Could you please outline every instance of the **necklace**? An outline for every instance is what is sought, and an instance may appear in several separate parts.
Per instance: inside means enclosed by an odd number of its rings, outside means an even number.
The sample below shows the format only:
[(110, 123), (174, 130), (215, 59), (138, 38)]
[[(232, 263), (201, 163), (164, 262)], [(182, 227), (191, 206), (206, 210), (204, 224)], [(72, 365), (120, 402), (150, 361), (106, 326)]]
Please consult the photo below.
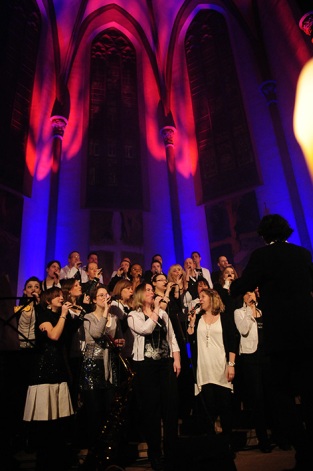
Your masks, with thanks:
[(206, 346), (208, 349), (209, 344), (210, 334), (211, 325), (213, 324), (209, 324), (205, 322), (206, 328)]
[[(206, 347), (210, 346), (209, 345), (209, 341), (211, 336), (210, 330), (211, 330), (212, 323), (213, 325), (217, 320), (217, 316), (214, 316), (212, 320), (212, 317), (210, 322), (206, 322), (206, 321), (203, 315), (203, 321), (205, 322), (206, 330), (206, 336), (205, 334), (206, 340)], [(207, 318), (208, 320), (210, 319), (208, 318)]]

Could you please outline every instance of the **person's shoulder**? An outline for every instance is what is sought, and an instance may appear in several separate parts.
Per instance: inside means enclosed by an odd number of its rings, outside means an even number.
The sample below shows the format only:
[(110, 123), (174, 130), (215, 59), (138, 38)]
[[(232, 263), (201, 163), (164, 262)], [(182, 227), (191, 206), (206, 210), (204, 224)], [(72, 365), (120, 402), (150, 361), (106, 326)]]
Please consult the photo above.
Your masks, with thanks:
[(284, 252), (300, 254), (306, 255), (311, 257), (311, 253), (309, 250), (302, 246), (293, 243), (287, 242), (279, 242), (271, 244), (270, 244), (262, 248), (264, 249), (268, 249), (269, 252)]

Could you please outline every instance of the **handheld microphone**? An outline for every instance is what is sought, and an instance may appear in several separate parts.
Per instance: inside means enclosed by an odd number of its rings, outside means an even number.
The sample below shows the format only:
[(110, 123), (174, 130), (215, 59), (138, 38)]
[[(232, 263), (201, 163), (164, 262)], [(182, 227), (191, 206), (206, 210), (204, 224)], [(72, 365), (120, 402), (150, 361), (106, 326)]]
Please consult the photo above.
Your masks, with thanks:
[(83, 321), (84, 319), (84, 317), (87, 313), (83, 307), (75, 305), (72, 305), (71, 308), (75, 309), (79, 311), (80, 311), (79, 315), (77, 316), (80, 321)]
[(81, 313), (81, 315), (85, 315), (87, 313), (83, 307), (81, 306), (75, 305), (73, 305), (69, 308), (72, 309), (70, 308), (77, 310), (79, 310)]
[(196, 310), (202, 306), (200, 305), (202, 304), (198, 303), (190, 310), (190, 314), (193, 315), (194, 315)]

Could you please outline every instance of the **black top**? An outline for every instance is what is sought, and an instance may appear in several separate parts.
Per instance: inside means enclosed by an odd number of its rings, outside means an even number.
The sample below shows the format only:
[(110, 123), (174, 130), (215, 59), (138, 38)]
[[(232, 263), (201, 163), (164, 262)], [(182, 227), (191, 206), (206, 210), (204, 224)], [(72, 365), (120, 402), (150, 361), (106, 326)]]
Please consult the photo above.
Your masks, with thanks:
[[(60, 383), (68, 380), (68, 373), (64, 357), (66, 336), (65, 334), (66, 326), (64, 326), (64, 330), (59, 339), (56, 341), (49, 339), (46, 332), (42, 332), (38, 326), (45, 322), (49, 322), (54, 326), (56, 325), (60, 317), (60, 313), (55, 313), (50, 309), (38, 309), (35, 329), (36, 333), (36, 345), (38, 353), (37, 361), (35, 363), (31, 374), (30, 385), (41, 384), (51, 384)], [(63, 322), (68, 322), (67, 320)]]
[(281, 352), (287, 350), (312, 349), (313, 341), (313, 300), (312, 296), (313, 286), (313, 272), (312, 257), (309, 251), (297, 245), (285, 242), (277, 242), (255, 250), (252, 254), (249, 261), (240, 278), (231, 283), (231, 294), (235, 296), (251, 291), (258, 287), (260, 295), (260, 301), (259, 306), (263, 313), (264, 333), (264, 345), (269, 352)]

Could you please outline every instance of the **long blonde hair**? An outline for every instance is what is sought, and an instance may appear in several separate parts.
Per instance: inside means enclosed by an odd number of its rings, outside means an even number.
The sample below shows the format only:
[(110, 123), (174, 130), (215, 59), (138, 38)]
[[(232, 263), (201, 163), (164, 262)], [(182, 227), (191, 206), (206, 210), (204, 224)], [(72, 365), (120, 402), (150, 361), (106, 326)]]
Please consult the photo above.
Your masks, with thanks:
[(173, 273), (174, 269), (180, 268), (182, 271), (182, 279), (184, 290), (187, 290), (188, 288), (188, 284), (186, 280), (186, 273), (183, 267), (179, 264), (174, 264), (170, 266), (167, 276), (169, 282), (176, 282), (176, 279), (173, 278)]
[(151, 283), (145, 282), (137, 286), (137, 287), (134, 292), (133, 299), (133, 309), (136, 310), (143, 310), (144, 300), (145, 292), (147, 284), (148, 285), (152, 287)]

